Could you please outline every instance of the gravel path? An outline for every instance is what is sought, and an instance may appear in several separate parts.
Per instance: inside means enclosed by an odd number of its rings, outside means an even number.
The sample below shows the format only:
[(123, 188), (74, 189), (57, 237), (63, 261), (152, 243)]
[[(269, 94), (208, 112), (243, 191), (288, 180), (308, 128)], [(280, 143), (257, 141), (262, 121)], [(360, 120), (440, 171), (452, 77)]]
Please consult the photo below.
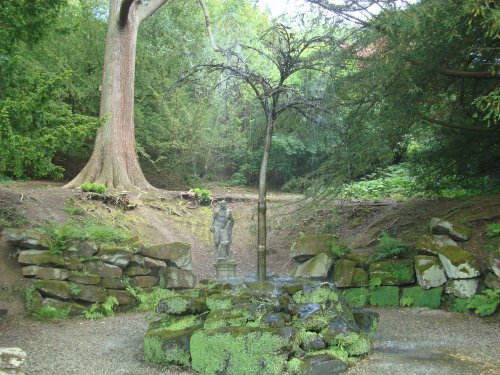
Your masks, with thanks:
[[(373, 354), (359, 362), (348, 371), (349, 375), (434, 374), (487, 375), (500, 374), (500, 325), (498, 319), (491, 318), (487, 319), (435, 310), (415, 309), (370, 309), (380, 313), (381, 319), (379, 328), (374, 341)], [(160, 369), (146, 365), (143, 360), (142, 339), (147, 326), (145, 313), (124, 313), (115, 317), (92, 321), (79, 319), (40, 322), (26, 319), (0, 322), (0, 346), (18, 346), (27, 352), (26, 375), (160, 375), (185, 375), (193, 373), (179, 368)]]

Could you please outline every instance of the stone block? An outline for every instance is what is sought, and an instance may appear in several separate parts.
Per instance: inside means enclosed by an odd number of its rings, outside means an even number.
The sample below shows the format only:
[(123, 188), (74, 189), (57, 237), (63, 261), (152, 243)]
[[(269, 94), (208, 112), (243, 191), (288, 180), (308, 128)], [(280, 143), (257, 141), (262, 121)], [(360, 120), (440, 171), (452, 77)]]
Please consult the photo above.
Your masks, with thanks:
[(146, 247), (142, 247), (139, 252), (140, 254), (150, 258), (154, 258), (175, 266), (178, 268), (186, 270), (192, 270), (191, 245), (187, 243), (179, 242), (171, 242), (173, 243), (162, 244)]
[(331, 244), (334, 239), (333, 235), (318, 235), (302, 234), (292, 245), (289, 256), (296, 261), (302, 263), (322, 253), (330, 254), (330, 250)]
[(478, 277), (480, 274), (480, 268), (476, 258), (473, 254), (458, 247), (447, 246), (441, 249), (440, 248), (439, 257), (446, 273), (447, 277), (451, 279), (464, 279)]
[(328, 274), (333, 263), (333, 258), (329, 254), (321, 253), (303, 263), (297, 265), (295, 269), (292, 274), (296, 277), (318, 277), (327, 278)]
[(418, 251), (423, 253), (437, 256), (439, 253), (439, 249), (440, 249), (446, 246), (457, 246), (457, 243), (446, 235), (431, 235), (425, 234), (420, 237), (417, 241), (415, 246)]
[(352, 261), (346, 259), (342, 259), (335, 262), (333, 276), (333, 281), (336, 287), (347, 287), (351, 285), (351, 281), (353, 277), (355, 266), (356, 268), (356, 263)]
[(439, 258), (434, 256), (427, 256), (423, 255), (414, 257), (415, 267), (415, 271), (418, 283), (421, 288), (428, 289), (438, 287), (444, 284), (447, 280), (444, 269), (441, 262)]
[(28, 266), (22, 268), (22, 273), (24, 277), (34, 277), (39, 279), (56, 280), (65, 280), (69, 278), (71, 273), (69, 270), (65, 269), (57, 268), (53, 268), (34, 266)]
[(474, 278), (470, 279), (459, 279), (449, 280), (446, 285), (446, 289), (445, 290), (447, 294), (452, 294), (459, 298), (468, 298), (473, 296), (477, 293), (480, 279), (478, 278)]
[(430, 224), (430, 229), (433, 234), (440, 235), (445, 235), (451, 238), (456, 241), (464, 242), (469, 240), (472, 234), (471, 229), (464, 225), (456, 223), (452, 223), (442, 219), (436, 218), (432, 218)]

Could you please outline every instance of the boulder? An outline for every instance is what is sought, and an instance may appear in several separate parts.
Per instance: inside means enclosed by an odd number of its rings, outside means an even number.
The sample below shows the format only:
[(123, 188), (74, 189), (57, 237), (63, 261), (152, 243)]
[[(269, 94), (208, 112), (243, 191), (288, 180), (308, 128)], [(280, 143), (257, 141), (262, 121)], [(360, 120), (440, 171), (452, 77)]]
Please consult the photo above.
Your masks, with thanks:
[(440, 235), (445, 235), (451, 238), (456, 241), (464, 242), (469, 240), (472, 234), (471, 229), (464, 225), (456, 223), (453, 224), (449, 222), (442, 219), (436, 218), (432, 218), (430, 224), (430, 229), (433, 234)]
[(62, 301), (58, 299), (50, 298), (44, 298), (42, 302), (42, 307), (54, 307), (60, 309), (64, 309), (68, 308), (69, 310), (69, 315), (74, 316), (82, 315), (82, 314), (87, 308), (84, 306), (75, 302), (70, 302)]
[(121, 268), (117, 266), (105, 263), (101, 260), (89, 260), (84, 263), (84, 270), (91, 274), (99, 275), (100, 277), (121, 278), (123, 274), (123, 272)]
[(45, 250), (26, 250), (19, 253), (18, 262), (22, 265), (50, 265), (65, 266), (66, 262), (63, 256), (51, 254)]
[(158, 278), (157, 278), (153, 276), (136, 276), (130, 278), (130, 284), (135, 287), (148, 288), (150, 288), (158, 284)]
[(123, 290), (107, 289), (106, 292), (108, 296), (112, 296), (116, 298), (118, 300), (118, 304), (121, 305), (130, 305), (134, 303), (135, 303), (135, 298), (127, 291)]
[(290, 252), (290, 257), (296, 261), (302, 263), (322, 253), (330, 254), (330, 250), (331, 244), (334, 240), (333, 235), (318, 235), (302, 234), (292, 245)]
[(439, 249), (440, 249), (446, 246), (457, 246), (457, 243), (449, 237), (445, 235), (431, 235), (425, 234), (420, 237), (417, 241), (415, 246), (418, 251), (423, 253), (437, 256), (439, 253)]
[(162, 268), (168, 267), (167, 266), (166, 262), (159, 260), (151, 258), (136, 254), (135, 254), (131, 257), (130, 261), (129, 266), (142, 267), (153, 269)]
[(104, 277), (100, 279), (102, 287), (110, 289), (114, 289), (125, 290), (126, 288), (127, 287), (123, 284), (122, 279), (118, 278), (112, 278)]
[(4, 372), (1, 370), (10, 370), (19, 369), (23, 364), (26, 359), (26, 353), (22, 349), (15, 347), (0, 347), (0, 374)]
[(105, 262), (119, 267), (123, 269), (123, 268), (127, 267), (133, 254), (127, 249), (123, 247), (104, 247), (106, 248), (101, 248), (97, 254), (97, 256)]
[(94, 303), (97, 302), (101, 303), (105, 301), (107, 296), (106, 292), (103, 288), (93, 285), (77, 284), (78, 292), (77, 294), (76, 292), (74, 298), (80, 300)]
[(190, 343), (193, 370), (206, 375), (225, 374), (280, 374), (285, 373), (288, 355), (287, 350), (291, 345), (289, 338), (289, 328), (259, 328), (242, 326), (244, 327), (223, 327), (211, 330), (198, 330), (192, 335)]
[(385, 260), (372, 263), (369, 267), (370, 279), (377, 277), (381, 279), (381, 285), (402, 285), (415, 283), (415, 274), (414, 265), (412, 260)]
[(367, 272), (364, 269), (360, 268), (355, 268), (353, 273), (353, 277), (352, 278), (349, 286), (352, 287), (359, 287), (368, 286), (369, 282), (369, 276)]
[(92, 242), (88, 241), (82, 241), (80, 242), (74, 242), (70, 245), (76, 252), (79, 257), (90, 257), (95, 255), (98, 251), (98, 245)]
[(319, 334), (311, 332), (309, 335), (307, 335), (305, 339), (301, 341), (300, 347), (305, 351), (321, 350), (326, 348), (326, 345), (324, 341)]
[(500, 289), (500, 278), (493, 273), (491, 273), (491, 272), (487, 274), (484, 280), (484, 282), (485, 286), (493, 290), (495, 290)]
[(71, 274), (69, 270), (57, 268), (51, 268), (35, 266), (28, 266), (22, 268), (22, 273), (24, 277), (34, 277), (39, 279), (58, 280), (65, 280), (69, 278)]
[(352, 280), (356, 264), (355, 262), (345, 259), (341, 259), (336, 262), (334, 266), (333, 277), (333, 281), (336, 287), (347, 287), (351, 285), (351, 280)]
[(497, 249), (489, 254), (489, 266), (491, 270), (495, 273), (498, 278), (500, 278), (500, 249)]
[(459, 298), (468, 298), (473, 296), (477, 293), (479, 285), (480, 278), (471, 278), (469, 279), (463, 279), (449, 280), (446, 286), (445, 292), (448, 294), (452, 294)]
[(182, 269), (187, 270), (192, 270), (191, 246), (190, 244), (181, 242), (171, 242), (173, 243), (162, 244), (146, 247), (142, 247), (139, 252), (140, 254), (151, 258), (158, 259), (162, 261), (166, 261), (167, 265), (170, 264)]
[(88, 273), (84, 273), (75, 271), (72, 271), (68, 280), (76, 283), (81, 284), (95, 285), (99, 283), (101, 279), (98, 275)]
[(439, 250), (439, 257), (446, 273), (447, 277), (451, 279), (464, 279), (476, 277), (480, 275), (480, 269), (477, 260), (473, 254), (458, 247), (447, 246)]
[(12, 228), (7, 228), (2, 231), (2, 236), (11, 242), (20, 247), (30, 249), (46, 250), (50, 248), (51, 240), (48, 235), (32, 229)]
[(295, 269), (292, 274), (296, 277), (320, 277), (327, 278), (328, 274), (333, 262), (333, 258), (329, 255), (325, 253), (321, 253), (303, 263), (297, 265)]
[(184, 270), (174, 267), (162, 268), (159, 274), (160, 278), (160, 287), (164, 288), (173, 289), (181, 289), (194, 288), (196, 281), (196, 276), (190, 271)]
[(39, 291), (36, 288), (30, 287), (26, 289), (25, 300), (25, 305), (28, 312), (32, 314), (37, 312), (38, 311), (39, 311), (42, 306), (43, 298)]
[(151, 274), (152, 271), (151, 268), (136, 266), (129, 266), (124, 270), (124, 274), (128, 276), (145, 276)]
[(348, 365), (334, 356), (329, 354), (315, 354), (311, 355), (308, 355), (303, 358), (298, 369), (297, 374), (306, 375), (334, 375), (344, 373), (348, 369)]
[(421, 255), (414, 257), (415, 267), (415, 271), (418, 283), (421, 288), (428, 289), (441, 286), (447, 281), (444, 269), (438, 257), (432, 256)]
[(356, 324), (362, 332), (370, 336), (374, 335), (378, 327), (379, 319), (379, 314), (375, 312), (370, 311), (366, 311), (362, 309), (358, 308), (353, 308), (352, 312)]
[(355, 262), (357, 267), (367, 270), (369, 265), (369, 256), (355, 253), (348, 253), (350, 254), (346, 254), (343, 258)]
[(38, 280), (33, 283), (34, 287), (44, 295), (61, 299), (66, 300), (71, 299), (72, 295), (70, 291), (70, 285), (67, 281), (51, 280)]
[(179, 316), (193, 314), (200, 314), (209, 310), (206, 303), (205, 298), (195, 298), (188, 296), (176, 295), (161, 300), (157, 307), (157, 313), (165, 313)]

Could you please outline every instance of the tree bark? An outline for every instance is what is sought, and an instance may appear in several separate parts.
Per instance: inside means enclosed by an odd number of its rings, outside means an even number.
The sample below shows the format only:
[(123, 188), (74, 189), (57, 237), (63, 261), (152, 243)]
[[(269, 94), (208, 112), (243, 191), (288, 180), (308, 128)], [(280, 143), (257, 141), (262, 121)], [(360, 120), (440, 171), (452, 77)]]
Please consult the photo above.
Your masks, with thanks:
[(266, 278), (266, 259), (267, 247), (266, 243), (267, 233), (267, 223), (266, 216), (267, 206), (266, 202), (267, 184), (267, 177), (268, 165), (271, 147), (274, 122), (274, 117), (272, 113), (267, 113), (267, 121), (266, 132), (263, 156), (262, 158), (259, 177), (259, 187), (258, 210), (258, 227), (257, 272), (258, 280), (263, 282)]
[(100, 117), (105, 119), (103, 125), (98, 131), (92, 156), (82, 171), (64, 187), (75, 188), (87, 181), (103, 184), (110, 188), (128, 189), (141, 188), (152, 188), (145, 178), (138, 161), (135, 146), (134, 117), (134, 92), (136, 45), (138, 27), (140, 22), (137, 11), (138, 3), (134, 2), (130, 5), (124, 22), (124, 14), (120, 11), (122, 7), (122, 0), (110, 0), (110, 10), (106, 38), (100, 112)]

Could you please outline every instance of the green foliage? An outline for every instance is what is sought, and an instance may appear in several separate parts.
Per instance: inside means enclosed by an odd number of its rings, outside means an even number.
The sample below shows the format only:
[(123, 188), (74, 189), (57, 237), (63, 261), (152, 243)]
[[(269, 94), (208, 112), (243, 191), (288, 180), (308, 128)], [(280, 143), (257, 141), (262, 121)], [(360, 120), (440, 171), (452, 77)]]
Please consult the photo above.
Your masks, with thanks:
[(369, 283), (369, 289), (372, 290), (380, 286), (381, 286), (382, 281), (380, 277), (371, 277)]
[(486, 233), (486, 236), (492, 238), (490, 237), (495, 237), (500, 236), (500, 223), (489, 223), (491, 224), (487, 224), (488, 230)]
[(387, 259), (401, 256), (405, 254), (408, 248), (401, 240), (391, 237), (388, 233), (384, 231), (379, 238), (379, 242), (376, 249), (376, 252), (369, 257), (369, 264), (383, 259)]
[(338, 302), (339, 298), (338, 293), (334, 290), (329, 289), (331, 288), (316, 288), (313, 290), (308, 292), (304, 291), (299, 291), (293, 294), (293, 300), (298, 303), (313, 303), (318, 304), (316, 303), (322, 304), (328, 302)]
[(69, 220), (62, 224), (54, 224), (50, 225), (45, 229), (51, 238), (49, 253), (54, 254), (62, 254), (66, 249), (69, 244), (73, 241), (79, 241), (90, 240), (100, 244), (109, 244), (122, 245), (130, 236), (129, 231), (119, 228), (111, 227), (103, 223), (99, 223), (92, 220), (88, 220), (81, 222)]
[(403, 307), (409, 307), (413, 306), (414, 302), (412, 297), (408, 296), (403, 296), (400, 300), (400, 305)]
[(13, 208), (9, 207), (0, 207), (0, 230), (4, 228), (11, 227), (17, 227), (27, 223), (26, 219), (23, 215), (19, 215)]
[(69, 307), (65, 308), (57, 308), (53, 306), (45, 306), (35, 312), (34, 316), (38, 319), (63, 319), (68, 317), (69, 315), (70, 309)]
[(347, 303), (353, 307), (364, 307), (367, 303), (369, 299), (370, 291), (364, 288), (348, 288), (350, 289), (345, 289), (342, 293)]
[(95, 319), (106, 317), (114, 316), (114, 307), (119, 305), (117, 298), (113, 296), (108, 296), (103, 304), (97, 303), (92, 304), (89, 310), (83, 311), (85, 318), (94, 320)]
[(80, 187), (81, 191), (84, 192), (93, 192), (98, 194), (102, 194), (106, 193), (107, 189), (103, 184), (98, 184), (90, 182), (84, 182)]
[(442, 287), (433, 288), (426, 290), (417, 286), (413, 287), (403, 288), (403, 293), (400, 302), (401, 306), (423, 307), (427, 307), (436, 309), (440, 307), (441, 303), (441, 298), (443, 291)]
[(31, 312), (33, 308), (33, 294), (37, 291), (34, 285), (32, 284), (31, 284), (27, 287), (26, 287), (24, 295), (25, 307), (27, 311)]
[(212, 194), (210, 190), (203, 188), (197, 187), (193, 189), (193, 190), (198, 200), (201, 204), (206, 204), (211, 202), (212, 198)]
[(77, 284), (73, 282), (69, 282), (69, 291), (71, 296), (76, 297), (80, 294), (81, 290), (79, 289)]
[(490, 289), (485, 289), (481, 294), (477, 294), (469, 299), (467, 306), (468, 309), (474, 309), (475, 313), (481, 316), (485, 316), (492, 315), (496, 311), (498, 306), (500, 303), (500, 290), (496, 290), (494, 291)]
[(333, 241), (330, 241), (330, 250), (332, 255), (337, 258), (343, 258), (343, 257), (351, 252), (350, 248), (346, 245), (344, 244), (340, 244)]
[(164, 289), (156, 286), (152, 288), (149, 292), (144, 291), (141, 287), (134, 287), (130, 285), (130, 280), (126, 277), (122, 279), (122, 283), (125, 285), (126, 289), (136, 300), (140, 304), (135, 308), (139, 311), (148, 311), (155, 312), (160, 300), (171, 297), (178, 295), (173, 291), (168, 289)]
[(370, 296), (370, 304), (375, 306), (384, 307), (394, 307), (399, 305), (399, 287), (393, 286), (381, 286), (372, 290)]

